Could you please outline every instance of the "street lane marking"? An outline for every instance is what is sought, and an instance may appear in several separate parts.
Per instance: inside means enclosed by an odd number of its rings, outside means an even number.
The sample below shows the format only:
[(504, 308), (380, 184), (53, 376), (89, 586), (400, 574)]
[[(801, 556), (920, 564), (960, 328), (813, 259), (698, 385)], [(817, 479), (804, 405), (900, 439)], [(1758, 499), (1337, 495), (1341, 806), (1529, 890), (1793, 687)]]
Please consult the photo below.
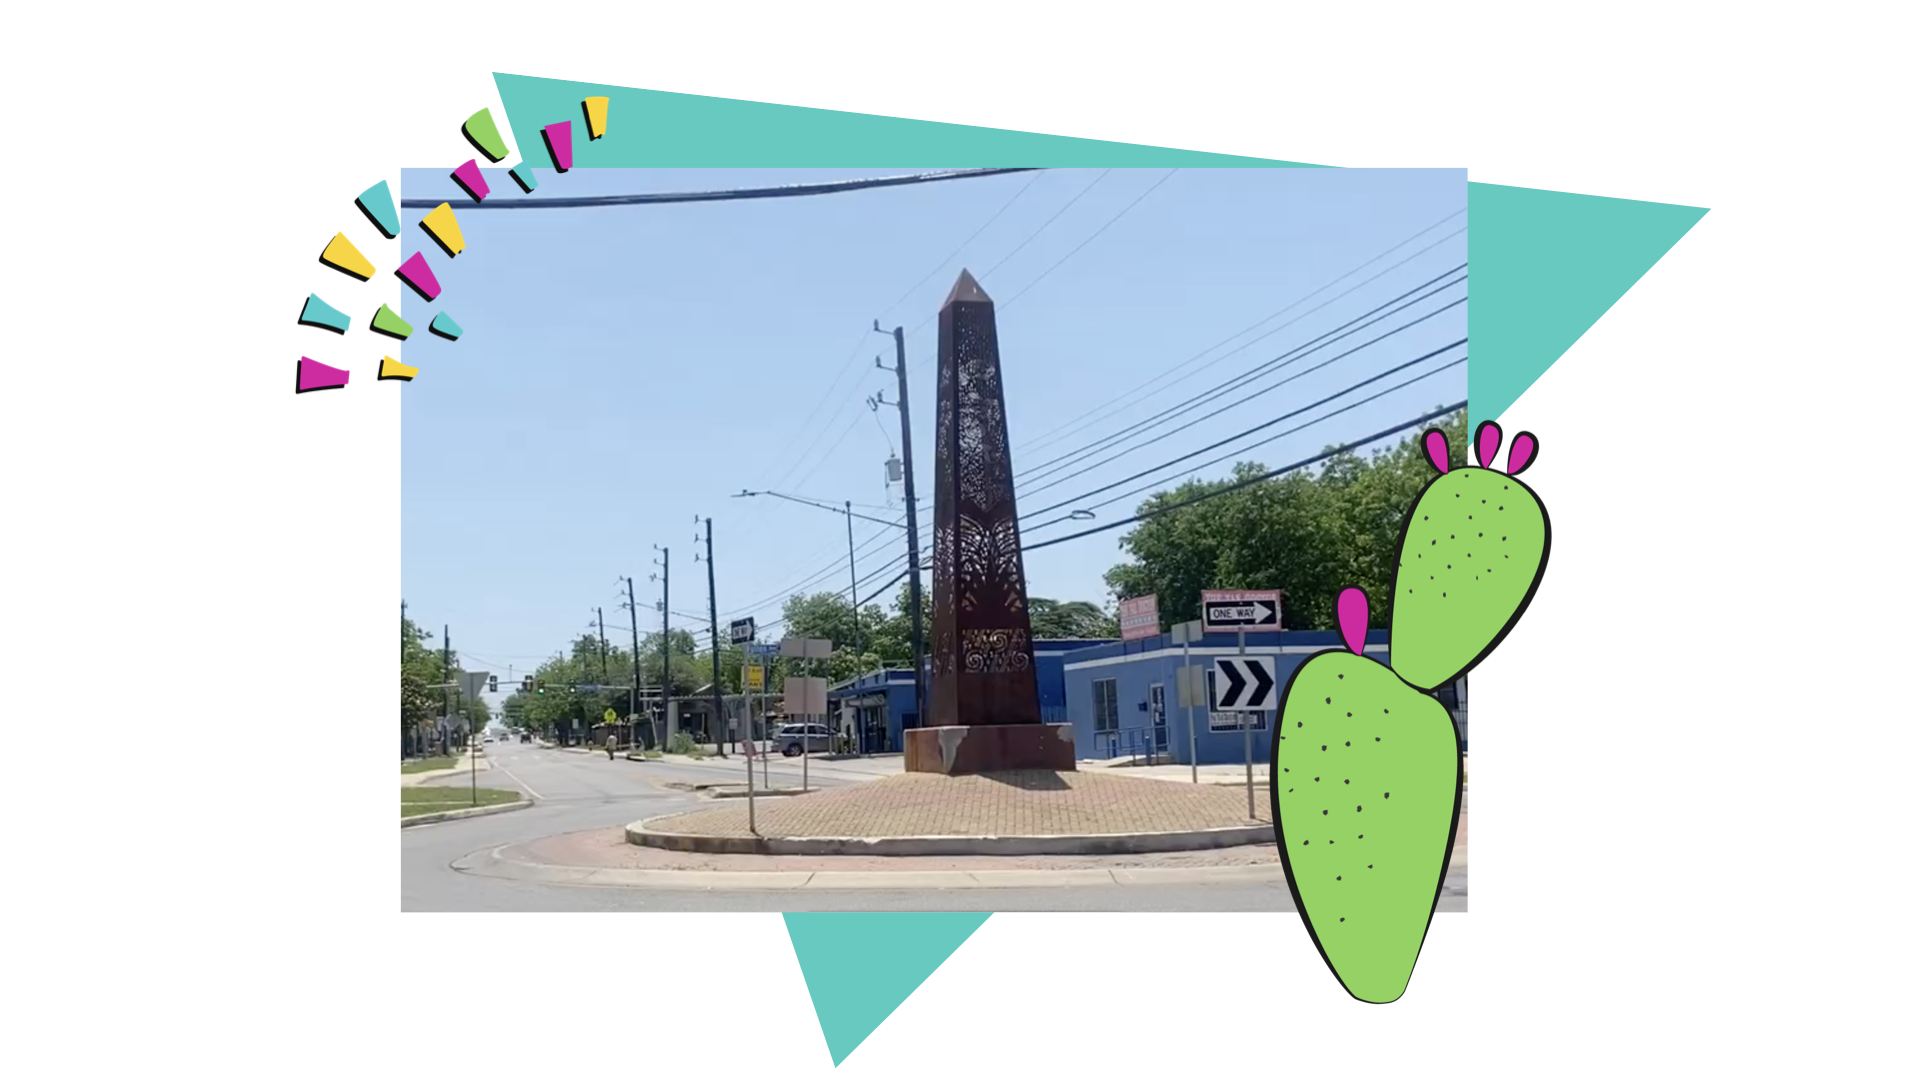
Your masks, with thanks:
[(543, 798), (502, 763), (499, 768), (524, 789), (533, 800), (540, 802)]

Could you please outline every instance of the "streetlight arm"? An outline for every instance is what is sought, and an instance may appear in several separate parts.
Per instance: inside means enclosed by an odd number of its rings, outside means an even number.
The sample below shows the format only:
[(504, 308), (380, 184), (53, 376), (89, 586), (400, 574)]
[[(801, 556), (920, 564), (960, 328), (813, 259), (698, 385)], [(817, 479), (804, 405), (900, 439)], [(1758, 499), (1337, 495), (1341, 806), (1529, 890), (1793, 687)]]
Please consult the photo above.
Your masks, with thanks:
[(848, 509), (772, 491), (744, 491), (733, 497), (745, 497), (766, 495), (792, 502), (827, 510), (836, 513), (896, 528), (906, 528), (903, 524), (852, 512)]

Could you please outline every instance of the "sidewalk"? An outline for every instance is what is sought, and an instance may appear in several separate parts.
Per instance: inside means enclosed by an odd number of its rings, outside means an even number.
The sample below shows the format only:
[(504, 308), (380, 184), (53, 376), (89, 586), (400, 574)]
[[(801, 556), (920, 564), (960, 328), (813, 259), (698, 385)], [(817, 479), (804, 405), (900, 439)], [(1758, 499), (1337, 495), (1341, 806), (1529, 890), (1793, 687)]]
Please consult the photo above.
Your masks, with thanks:
[[(811, 755), (808, 768), (834, 778), (871, 780), (904, 774), (904, 757), (900, 752), (867, 756)], [(1183, 764), (1123, 765), (1097, 759), (1077, 761), (1077, 771), (1093, 774), (1189, 784), (1193, 781), (1194, 769)], [(1198, 767), (1199, 784), (1204, 785), (1244, 786), (1246, 782), (1246, 764), (1211, 764)], [(678, 755), (668, 755), (656, 760), (737, 772), (744, 755), (736, 753), (727, 759), (693, 759)], [(1253, 780), (1257, 787), (1266, 788), (1269, 766), (1265, 761), (1253, 764)], [(800, 768), (800, 757), (786, 758), (775, 753), (772, 764)]]
[(457, 766), (449, 768), (401, 775), (401, 787), (415, 786), (431, 779), (467, 773), (471, 771), (489, 771), (491, 767), (490, 763), (483, 754), (478, 761), (478, 769), (474, 770), (469, 760), (470, 754), (463, 754)]

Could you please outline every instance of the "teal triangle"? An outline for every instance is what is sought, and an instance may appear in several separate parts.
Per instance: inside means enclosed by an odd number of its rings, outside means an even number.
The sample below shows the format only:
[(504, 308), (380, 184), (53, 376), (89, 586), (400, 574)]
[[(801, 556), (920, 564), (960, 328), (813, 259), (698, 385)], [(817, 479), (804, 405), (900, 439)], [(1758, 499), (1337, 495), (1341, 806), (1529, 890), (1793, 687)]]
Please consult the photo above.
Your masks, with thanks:
[(344, 334), (350, 326), (349, 316), (328, 304), (316, 294), (310, 294), (299, 319), (299, 324), (330, 329)]
[(990, 917), (990, 913), (790, 913), (783, 916), (833, 1062), (836, 1067)]
[(1707, 209), (1478, 183), (1468, 184), (1473, 288), (1477, 308), (1469, 376), (1472, 422), (1497, 417), (1512, 404), (1707, 213)]
[(399, 217), (387, 182), (383, 180), (367, 189), (356, 199), (356, 204), (387, 238), (391, 239), (398, 236), (400, 229)]
[(457, 340), (462, 336), (463, 332), (459, 325), (445, 313), (441, 312), (435, 315), (429, 328), (432, 333), (451, 340)]

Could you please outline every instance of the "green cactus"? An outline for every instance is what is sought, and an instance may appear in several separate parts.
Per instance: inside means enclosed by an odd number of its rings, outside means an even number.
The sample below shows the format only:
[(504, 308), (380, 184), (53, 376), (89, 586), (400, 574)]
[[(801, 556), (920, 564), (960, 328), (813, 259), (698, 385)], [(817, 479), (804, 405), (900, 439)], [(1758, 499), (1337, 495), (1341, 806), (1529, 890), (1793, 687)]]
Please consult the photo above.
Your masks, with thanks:
[(1372, 1004), (1396, 1001), (1406, 989), (1426, 935), (1450, 859), (1458, 817), (1462, 764), (1454, 721), (1441, 702), (1410, 687), (1385, 666), (1363, 656), (1368, 604), (1364, 591), (1348, 587), (1335, 604), (1345, 648), (1318, 653), (1297, 668), (1284, 691), (1269, 773), (1276, 839), (1297, 908), (1325, 962), (1352, 997)]
[(1535, 594), (1549, 554), (1551, 530), (1547, 514), (1536, 494), (1517, 478), (1537, 457), (1537, 439), (1527, 431), (1515, 436), (1505, 474), (1489, 467), (1501, 443), (1500, 426), (1490, 421), (1480, 424), (1474, 440), (1481, 465), (1449, 470), (1447, 440), (1437, 428), (1426, 432), (1421, 440), (1428, 459), (1442, 473), (1421, 492), (1403, 525), (1392, 609), (1389, 656), (1393, 672), (1416, 689), (1431, 691), (1458, 679), (1491, 652), (1518, 620)]

